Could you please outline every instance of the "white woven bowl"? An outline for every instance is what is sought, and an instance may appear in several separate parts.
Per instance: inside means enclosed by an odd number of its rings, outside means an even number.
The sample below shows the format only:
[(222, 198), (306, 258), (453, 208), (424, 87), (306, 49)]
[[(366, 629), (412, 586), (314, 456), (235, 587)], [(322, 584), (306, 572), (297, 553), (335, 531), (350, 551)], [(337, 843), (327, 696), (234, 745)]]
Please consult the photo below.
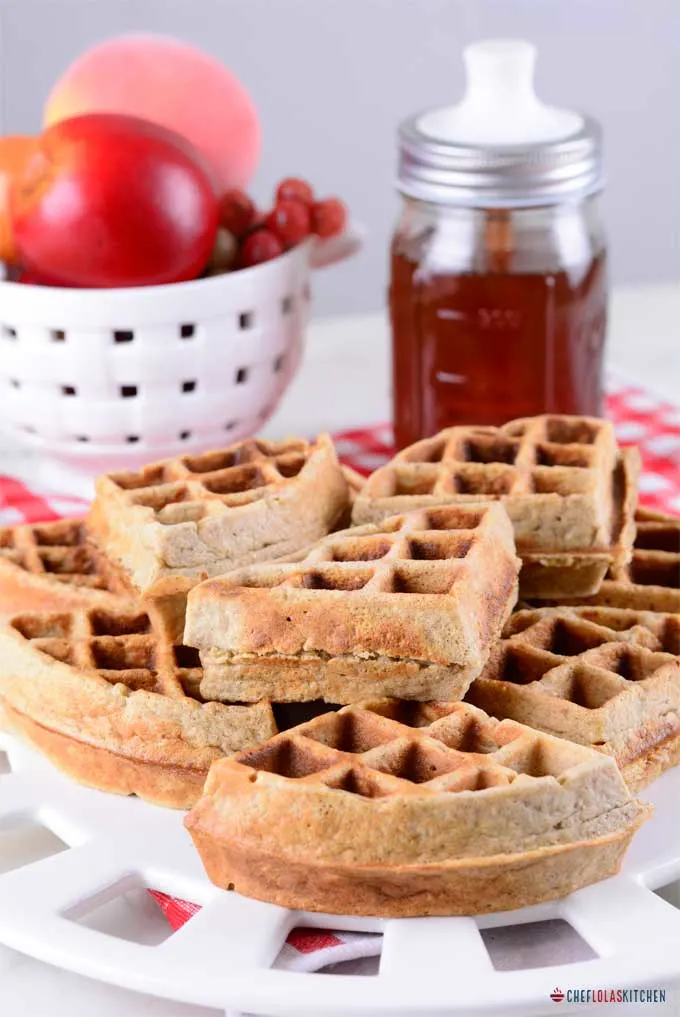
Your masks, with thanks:
[(333, 241), (308, 241), (275, 260), (242, 271), (179, 284), (123, 289), (84, 290), (35, 286), (0, 280), (0, 426), (16, 443), (57, 460), (69, 468), (88, 473), (127, 468), (175, 454), (223, 445), (254, 434), (274, 412), (300, 361), (310, 302), (310, 268), (335, 262), (356, 250), (360, 235), (355, 231)]

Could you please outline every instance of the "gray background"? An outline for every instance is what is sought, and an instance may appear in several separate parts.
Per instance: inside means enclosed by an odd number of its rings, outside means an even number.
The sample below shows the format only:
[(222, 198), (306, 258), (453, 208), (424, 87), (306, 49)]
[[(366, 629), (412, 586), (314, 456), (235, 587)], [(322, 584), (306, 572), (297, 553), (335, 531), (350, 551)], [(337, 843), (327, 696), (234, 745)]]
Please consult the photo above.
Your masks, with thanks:
[(460, 50), (471, 39), (507, 35), (527, 37), (539, 45), (538, 86), (544, 100), (589, 111), (604, 121), (609, 181), (604, 204), (612, 245), (614, 282), (627, 283), (671, 280), (680, 277), (680, 133), (678, 129), (680, 93), (680, 3), (676, 0), (0, 0), (0, 128), (8, 133), (38, 130), (43, 102), (56, 76), (83, 48), (110, 35), (135, 29), (170, 33), (202, 46), (227, 62), (249, 88), (261, 110), (264, 138), (262, 163), (252, 189), (265, 200), (277, 178), (291, 173), (306, 175), (321, 191), (340, 193), (369, 232), (365, 250), (354, 261), (320, 274), (315, 285), (317, 315), (374, 309), (384, 302), (387, 243), (398, 205), (393, 186), (396, 124), (403, 116), (422, 107), (458, 100), (463, 86)]

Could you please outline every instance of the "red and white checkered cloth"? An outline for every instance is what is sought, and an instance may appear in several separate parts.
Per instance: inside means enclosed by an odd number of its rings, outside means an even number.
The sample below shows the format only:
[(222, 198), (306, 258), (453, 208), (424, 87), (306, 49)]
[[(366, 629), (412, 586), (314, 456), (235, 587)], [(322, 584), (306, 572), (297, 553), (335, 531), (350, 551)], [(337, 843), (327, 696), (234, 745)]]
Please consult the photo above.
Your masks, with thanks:
[[(610, 390), (607, 400), (608, 415), (613, 421), (621, 444), (639, 444), (643, 462), (640, 490), (641, 503), (680, 515), (680, 409), (633, 385), (617, 382)], [(296, 928), (289, 936), (276, 963), (279, 967), (297, 971), (316, 971), (341, 962), (365, 963), (379, 955), (381, 938), (377, 935)], [(10, 477), (0, 475), (0, 526), (56, 519), (64, 515), (81, 514), (86, 503), (62, 493), (39, 492)], [(381, 465), (394, 453), (391, 425), (379, 424), (334, 435), (339, 453), (344, 462), (366, 475)], [(198, 905), (151, 891), (173, 929), (178, 928), (199, 910)]]
[[(607, 395), (607, 413), (614, 423), (619, 441), (624, 445), (637, 444), (640, 448), (644, 470), (640, 480), (640, 499), (642, 504), (680, 515), (680, 408), (662, 400), (648, 391), (630, 384), (618, 382)], [(85, 502), (64, 492), (41, 491), (7, 475), (0, 475), (0, 526), (53, 520), (68, 515), (82, 514), (87, 507)], [(365, 476), (385, 463), (394, 453), (392, 428), (385, 422), (339, 433), (334, 436), (341, 459)]]

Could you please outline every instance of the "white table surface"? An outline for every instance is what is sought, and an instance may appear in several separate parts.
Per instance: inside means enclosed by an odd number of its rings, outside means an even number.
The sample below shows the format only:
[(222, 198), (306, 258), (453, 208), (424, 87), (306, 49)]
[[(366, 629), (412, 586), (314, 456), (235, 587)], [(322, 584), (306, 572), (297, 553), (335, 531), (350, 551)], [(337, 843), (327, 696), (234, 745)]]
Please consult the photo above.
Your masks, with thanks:
[[(313, 323), (309, 331), (305, 361), (281, 408), (265, 430), (271, 437), (291, 433), (310, 434), (321, 428), (333, 431), (389, 419), (388, 329), (382, 314), (329, 319)], [(0, 1013), (15, 1017), (163, 1017), (206, 1017), (218, 1011), (163, 1001), (106, 985), (53, 968), (0, 946)], [(680, 288), (677, 284), (616, 289), (612, 299), (607, 362), (636, 382), (655, 391), (680, 406)], [(2, 470), (7, 471), (13, 457), (10, 450), (3, 449)]]

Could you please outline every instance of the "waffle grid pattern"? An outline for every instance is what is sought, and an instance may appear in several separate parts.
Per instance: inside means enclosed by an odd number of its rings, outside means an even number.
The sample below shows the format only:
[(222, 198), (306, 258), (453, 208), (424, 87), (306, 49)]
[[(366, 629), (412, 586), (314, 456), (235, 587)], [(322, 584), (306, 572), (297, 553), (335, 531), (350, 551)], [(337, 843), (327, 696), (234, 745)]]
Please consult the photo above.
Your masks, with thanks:
[(628, 565), (611, 567), (606, 579), (610, 581), (645, 586), (658, 586), (680, 591), (680, 519), (647, 510), (639, 510), (636, 517), (636, 533), (631, 561)]
[(582, 618), (525, 613), (520, 623), (527, 626), (499, 644), (481, 676), (468, 692), (469, 700), (492, 714), (499, 708), (493, 697), (507, 684), (521, 687), (521, 698), (545, 710), (552, 710), (568, 728), (564, 735), (580, 742), (586, 739), (596, 740), (603, 730), (616, 701), (630, 694), (635, 685), (648, 683), (660, 677), (664, 668), (677, 675), (680, 671), (680, 619), (670, 619), (668, 626), (657, 635), (642, 625), (618, 632)]
[(209, 514), (220, 514), (228, 508), (252, 503), (264, 497), (269, 488), (281, 486), (298, 476), (308, 460), (313, 447), (301, 440), (274, 442), (259, 439), (246, 441), (229, 449), (178, 458), (146, 467), (136, 473), (111, 474), (109, 478), (129, 505), (150, 508), (158, 522), (167, 525), (198, 520)]
[(111, 684), (122, 684), (134, 691), (141, 690), (157, 693), (170, 698), (191, 698), (203, 703), (199, 691), (202, 674), (197, 653), (190, 648), (171, 646), (156, 627), (151, 617), (145, 611), (115, 612), (100, 610), (87, 610), (47, 614), (26, 614), (13, 619), (11, 625), (41, 653), (86, 673), (95, 672)]
[[(566, 596), (549, 603), (574, 609), (582, 616), (590, 616), (585, 605), (596, 605), (624, 612), (642, 612), (664, 614), (680, 614), (680, 519), (647, 509), (638, 509), (635, 519), (636, 529), (631, 561), (625, 565), (611, 565), (597, 593), (587, 597), (570, 599)], [(603, 624), (620, 629), (624, 621), (610, 612)]]
[(535, 494), (589, 494), (595, 489), (604, 464), (613, 462), (616, 446), (611, 424), (586, 418), (563, 419), (539, 416), (530, 420), (513, 421), (502, 427), (455, 427), (405, 449), (373, 479), (369, 479), (364, 493), (368, 497), (415, 495), (478, 496), (495, 499), (505, 496), (525, 496)]
[(233, 762), (253, 769), (253, 781), (261, 771), (306, 784), (319, 785), (367, 798), (473, 791), (509, 786), (521, 775), (529, 778), (552, 777), (559, 780), (586, 758), (582, 749), (567, 743), (557, 743), (529, 729), (502, 726), (464, 703), (414, 703), (394, 701), (381, 704), (362, 704), (324, 715), (272, 739), (263, 746), (237, 753)]
[(10, 563), (35, 576), (43, 576), (60, 583), (97, 590), (113, 590), (112, 581), (103, 568), (101, 559), (88, 541), (86, 532), (82, 522), (75, 520), (62, 520), (33, 526), (27, 525), (0, 529), (0, 559)]
[(470, 569), (470, 552), (484, 543), (494, 523), (488, 509), (449, 506), (438, 509), (423, 510), (392, 518), (379, 526), (360, 527), (324, 538), (299, 562), (262, 564), (235, 575), (235, 583), (241, 587), (273, 588), (281, 586), (295, 589), (379, 593), (447, 594)]

